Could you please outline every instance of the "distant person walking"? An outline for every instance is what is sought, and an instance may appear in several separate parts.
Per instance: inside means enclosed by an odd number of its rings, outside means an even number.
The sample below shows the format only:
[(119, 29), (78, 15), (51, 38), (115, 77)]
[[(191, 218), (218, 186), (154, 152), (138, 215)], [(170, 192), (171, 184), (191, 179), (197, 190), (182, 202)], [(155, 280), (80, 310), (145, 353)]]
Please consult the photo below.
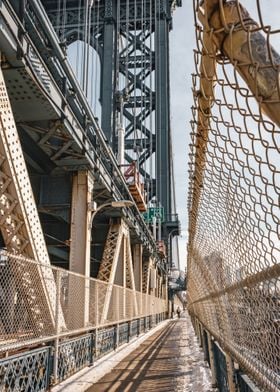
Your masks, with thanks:
[(180, 318), (181, 312), (181, 310), (179, 306), (177, 308), (177, 312), (178, 318)]

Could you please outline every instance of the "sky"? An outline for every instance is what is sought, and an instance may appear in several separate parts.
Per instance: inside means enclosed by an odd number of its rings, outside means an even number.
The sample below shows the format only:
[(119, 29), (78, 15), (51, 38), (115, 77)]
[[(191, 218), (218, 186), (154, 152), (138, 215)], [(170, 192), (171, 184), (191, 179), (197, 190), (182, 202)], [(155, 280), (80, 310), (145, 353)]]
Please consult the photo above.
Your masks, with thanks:
[(187, 221), (187, 204), (188, 166), (188, 149), (190, 128), (192, 97), (192, 86), (191, 75), (193, 71), (193, 50), (195, 46), (195, 33), (193, 17), (192, 4), (187, 0), (183, 0), (183, 7), (177, 8), (173, 16), (173, 30), (170, 34), (170, 72), (171, 94), (171, 120), (173, 147), (175, 181), (177, 210), (181, 224), (181, 234), (179, 241), (180, 269), (184, 270), (186, 266)]

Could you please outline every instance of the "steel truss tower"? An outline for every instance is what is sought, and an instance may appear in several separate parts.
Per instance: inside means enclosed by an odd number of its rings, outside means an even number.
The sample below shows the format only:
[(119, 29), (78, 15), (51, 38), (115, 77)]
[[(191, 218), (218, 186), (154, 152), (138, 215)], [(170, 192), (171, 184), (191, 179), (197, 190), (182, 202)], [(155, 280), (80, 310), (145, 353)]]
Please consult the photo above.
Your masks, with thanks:
[[(113, 150), (117, 155), (117, 146), (118, 128), (120, 121), (125, 129), (125, 159), (129, 164), (136, 158), (139, 171), (143, 177), (149, 200), (154, 200), (156, 205), (164, 208), (165, 216), (162, 234), (167, 241), (169, 233), (177, 234), (176, 228), (180, 224), (172, 219), (171, 166), (171, 149), (169, 91), (169, 33), (172, 27), (172, 11), (176, 5), (181, 6), (181, 0), (87, 0), (65, 1), (43, 0), (44, 5), (63, 46), (67, 47), (76, 41), (82, 41), (95, 49), (99, 56), (101, 67), (100, 83), (101, 127)], [(84, 57), (84, 78), (88, 78), (87, 64), (89, 60)]]

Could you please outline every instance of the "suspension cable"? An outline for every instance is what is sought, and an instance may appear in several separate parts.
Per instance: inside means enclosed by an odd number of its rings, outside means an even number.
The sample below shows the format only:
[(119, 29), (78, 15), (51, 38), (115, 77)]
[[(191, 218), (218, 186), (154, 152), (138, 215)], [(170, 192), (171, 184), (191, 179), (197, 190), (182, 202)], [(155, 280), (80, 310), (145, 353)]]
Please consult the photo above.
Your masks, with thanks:
[(97, 84), (98, 78), (98, 65), (99, 47), (99, 37), (100, 31), (99, 33), (100, 25), (100, 3), (98, 0), (97, 7), (97, 32), (96, 47), (95, 66), (95, 75), (94, 79), (95, 91), (94, 110), (94, 113), (97, 113), (98, 94), (98, 90), (97, 88), (98, 82)]
[(80, 81), (80, 64), (79, 66), (80, 58), (80, 43), (81, 45), (80, 38), (81, 20), (81, 0), (79, 0), (78, 7), (78, 21), (77, 32), (78, 30), (77, 39), (76, 57), (76, 76), (79, 81)]
[(152, 193), (153, 188), (153, 180), (154, 176), (153, 163), (153, 135), (154, 131), (153, 122), (153, 106), (152, 102), (153, 98), (153, 70), (152, 66), (153, 62), (152, 55), (153, 57), (153, 43), (152, 38), (153, 40), (152, 27), (152, 14), (153, 12), (152, 1), (150, 1), (149, 14), (150, 12), (149, 21), (150, 37), (149, 41), (150, 51), (149, 56), (150, 54), (149, 63), (150, 70), (149, 83), (150, 87), (149, 100), (149, 114), (150, 112), (149, 120), (150, 138), (149, 142), (150, 144), (149, 149), (150, 147), (149, 159), (150, 169), (149, 167), (150, 181), (151, 181), (148, 188), (148, 200), (152, 199), (152, 194), (150, 196), (149, 192)]

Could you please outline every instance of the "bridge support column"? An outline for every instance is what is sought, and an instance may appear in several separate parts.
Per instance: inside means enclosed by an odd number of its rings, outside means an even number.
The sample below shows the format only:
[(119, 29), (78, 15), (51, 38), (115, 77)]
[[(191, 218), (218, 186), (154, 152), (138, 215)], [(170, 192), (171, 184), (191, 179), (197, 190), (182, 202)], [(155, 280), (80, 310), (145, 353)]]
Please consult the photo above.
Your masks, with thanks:
[[(90, 223), (91, 215), (90, 205), (93, 185), (93, 180), (88, 171), (83, 171), (75, 173), (73, 180), (72, 197), (71, 220), (71, 235), (70, 258), (70, 264), (69, 266), (71, 271), (90, 277), (90, 253), (91, 231)], [(70, 303), (75, 309), (76, 316), (72, 322), (77, 323), (76, 327), (86, 326), (89, 320), (89, 296), (90, 284), (89, 280), (82, 280), (82, 278), (73, 276), (69, 283)]]
[[(136, 291), (141, 292), (142, 292), (143, 286), (143, 248), (142, 244), (135, 244), (133, 248), (133, 263), (134, 269), (135, 287)], [(139, 314), (143, 314), (143, 306), (142, 299), (141, 297), (139, 304), (139, 309), (138, 307)]]
[(135, 244), (133, 248), (133, 256), (134, 266), (135, 282), (136, 290), (142, 292), (142, 287), (143, 267), (143, 260), (142, 262), (143, 249), (142, 244)]
[[(170, 125), (169, 102), (169, 64), (168, 60), (169, 52), (169, 40), (168, 42), (169, 25), (167, 5), (168, 2), (161, 1), (158, 10), (158, 20), (155, 33), (155, 41), (157, 46), (155, 51), (156, 55), (156, 125), (156, 177), (156, 184), (158, 201), (159, 201), (164, 209), (165, 214), (171, 214), (171, 197), (170, 146)], [(167, 234), (164, 229), (163, 236), (166, 239)]]

